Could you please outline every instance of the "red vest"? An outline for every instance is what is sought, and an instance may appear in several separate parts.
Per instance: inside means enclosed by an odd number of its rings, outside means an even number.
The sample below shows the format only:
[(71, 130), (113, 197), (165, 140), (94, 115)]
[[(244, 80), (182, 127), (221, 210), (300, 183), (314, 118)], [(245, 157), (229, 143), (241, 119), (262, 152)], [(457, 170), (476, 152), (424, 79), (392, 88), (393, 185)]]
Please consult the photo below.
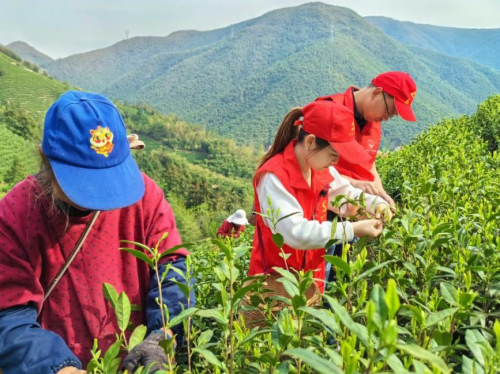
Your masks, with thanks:
[[(286, 190), (296, 198), (303, 210), (305, 218), (322, 222), (326, 220), (328, 204), (328, 190), (333, 178), (328, 169), (318, 172), (312, 170), (311, 185), (310, 188), (303, 176), (294, 152), (296, 141), (292, 141), (283, 152), (274, 156), (258, 169), (253, 181), (255, 198), (255, 211), (260, 213), (260, 205), (257, 193), (257, 186), (262, 175), (268, 171), (276, 175)], [(272, 230), (264, 225), (262, 216), (257, 215), (255, 231), (249, 271), (249, 275), (274, 273), (273, 267), (286, 268), (285, 261), (280, 255), (281, 251), (272, 240)], [(323, 280), (325, 275), (325, 249), (297, 250), (285, 244), (282, 248), (285, 253), (290, 255), (286, 261), (288, 267), (298, 270), (313, 270), (315, 279)], [(324, 282), (317, 281), (320, 291), (324, 290)], [(277, 210), (279, 206), (274, 205), (272, 209)]]
[[(354, 118), (356, 125), (355, 135), (356, 139), (363, 147), (372, 158), (369, 163), (360, 165), (354, 165), (341, 158), (335, 166), (339, 173), (357, 180), (374, 181), (374, 176), (370, 171), (375, 161), (376, 155), (379, 149), (382, 135), (381, 122), (367, 122), (362, 131), (360, 129)], [(345, 93), (322, 97), (321, 99), (329, 99), (337, 103), (344, 105), (354, 113), (353, 89), (356, 90), (358, 89), (350, 86)]]

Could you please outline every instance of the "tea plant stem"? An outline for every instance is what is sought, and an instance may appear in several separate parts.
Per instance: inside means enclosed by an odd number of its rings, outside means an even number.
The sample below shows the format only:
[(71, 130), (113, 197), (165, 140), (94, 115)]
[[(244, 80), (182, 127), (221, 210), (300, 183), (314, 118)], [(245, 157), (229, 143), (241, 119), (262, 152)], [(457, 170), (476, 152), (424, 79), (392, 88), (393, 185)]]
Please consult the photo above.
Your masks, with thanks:
[[(301, 338), (301, 317), (299, 314), (298, 319), (298, 334), (299, 342), (302, 343)], [(301, 372), (301, 361), (302, 360), (298, 359), (297, 364), (298, 373), (300, 374)]]
[(234, 356), (234, 341), (233, 324), (234, 320), (233, 305), (234, 290), (233, 289), (233, 268), (234, 264), (232, 260), (230, 263), (231, 267), (229, 272), (230, 276), (230, 301), (230, 331), (229, 329), (230, 337), (230, 355), (229, 370), (230, 374), (233, 374)]
[(127, 339), (123, 331), (121, 334), (121, 339), (126, 350), (128, 351), (129, 349)]
[(282, 255), (283, 260), (284, 258), (284, 263), (287, 271), (289, 271), (289, 269), (286, 258), (286, 255), (282, 247), (279, 248)]
[[(192, 369), (191, 347), (190, 346), (190, 333), (191, 317), (189, 316), (187, 320), (187, 326), (186, 339), (188, 359), (188, 369), (190, 373)], [(188, 302), (188, 307), (191, 305), (190, 300), (190, 293), (187, 300)]]
[(370, 374), (371, 373), (371, 369), (375, 359), (377, 358), (380, 351), (385, 348), (385, 345), (382, 345), (378, 347), (373, 355), (371, 355), (369, 363), (364, 373), (366, 374)]
[[(155, 255), (154, 262), (154, 268), (156, 272), (159, 294), (160, 314), (161, 312), (162, 323), (164, 335), (164, 339), (167, 340), (168, 338), (165, 318), (164, 311), (164, 307), (162, 295), (162, 286), (159, 272), (158, 261)], [(171, 359), (169, 354), (167, 354), (167, 359), (169, 370), (169, 372), (172, 372), (172, 364)]]

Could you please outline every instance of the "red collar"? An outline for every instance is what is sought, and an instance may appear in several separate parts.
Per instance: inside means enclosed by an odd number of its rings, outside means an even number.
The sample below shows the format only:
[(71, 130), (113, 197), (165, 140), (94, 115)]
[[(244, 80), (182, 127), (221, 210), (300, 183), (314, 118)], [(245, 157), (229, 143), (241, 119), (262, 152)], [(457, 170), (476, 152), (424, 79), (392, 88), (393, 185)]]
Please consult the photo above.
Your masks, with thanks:
[(346, 107), (354, 113), (354, 105), (353, 94), (352, 90), (355, 89), (355, 90), (359, 90), (360, 89), (354, 86), (351, 86), (344, 92), (343, 97), (344, 95), (343, 102), (344, 100), (343, 105)]

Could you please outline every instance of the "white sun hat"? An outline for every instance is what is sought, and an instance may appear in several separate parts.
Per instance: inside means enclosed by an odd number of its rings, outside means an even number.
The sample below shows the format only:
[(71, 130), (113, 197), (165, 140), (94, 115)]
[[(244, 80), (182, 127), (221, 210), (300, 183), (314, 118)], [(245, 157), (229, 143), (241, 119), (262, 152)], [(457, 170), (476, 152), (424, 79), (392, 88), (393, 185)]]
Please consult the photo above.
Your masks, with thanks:
[(239, 225), (248, 225), (249, 223), (246, 217), (246, 213), (243, 209), (239, 209), (233, 214), (227, 218), (227, 221), (234, 224)]

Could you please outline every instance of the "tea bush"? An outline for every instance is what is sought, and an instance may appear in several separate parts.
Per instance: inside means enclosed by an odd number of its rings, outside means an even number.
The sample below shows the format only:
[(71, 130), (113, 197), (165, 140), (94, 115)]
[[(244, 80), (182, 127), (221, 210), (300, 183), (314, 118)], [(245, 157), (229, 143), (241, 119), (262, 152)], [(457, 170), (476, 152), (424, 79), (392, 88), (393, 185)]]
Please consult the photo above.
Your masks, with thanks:
[[(180, 323), (191, 326), (187, 347), (177, 349), (176, 360), (165, 372), (220, 373), (494, 373), (500, 372), (500, 190), (499, 182), (500, 155), (478, 129), (488, 127), (483, 121), (498, 121), (500, 110), (488, 104), (489, 116), (476, 115), (443, 121), (410, 144), (379, 159), (379, 169), (389, 192), (398, 196), (398, 213), (379, 238), (370, 242), (362, 240), (352, 245), (345, 245), (341, 257), (326, 257), (336, 272), (336, 280), (327, 285), (322, 308), (306, 307), (305, 291), (313, 280), (311, 273), (296, 273), (280, 270), (282, 282), (290, 296), (263, 299), (258, 296), (265, 288), (264, 278), (249, 285), (247, 273), (252, 236), (251, 230), (235, 241), (218, 240), (206, 241), (191, 248), (192, 273), (196, 280), (197, 305), (165, 324)], [(259, 305), (267, 316), (265, 328), (247, 328), (240, 311), (252, 307), (240, 305), (246, 294), (252, 305)], [(279, 313), (271, 313), (271, 305), (277, 300), (284, 306)], [(171, 347), (165, 346), (166, 351), (172, 354)]]

